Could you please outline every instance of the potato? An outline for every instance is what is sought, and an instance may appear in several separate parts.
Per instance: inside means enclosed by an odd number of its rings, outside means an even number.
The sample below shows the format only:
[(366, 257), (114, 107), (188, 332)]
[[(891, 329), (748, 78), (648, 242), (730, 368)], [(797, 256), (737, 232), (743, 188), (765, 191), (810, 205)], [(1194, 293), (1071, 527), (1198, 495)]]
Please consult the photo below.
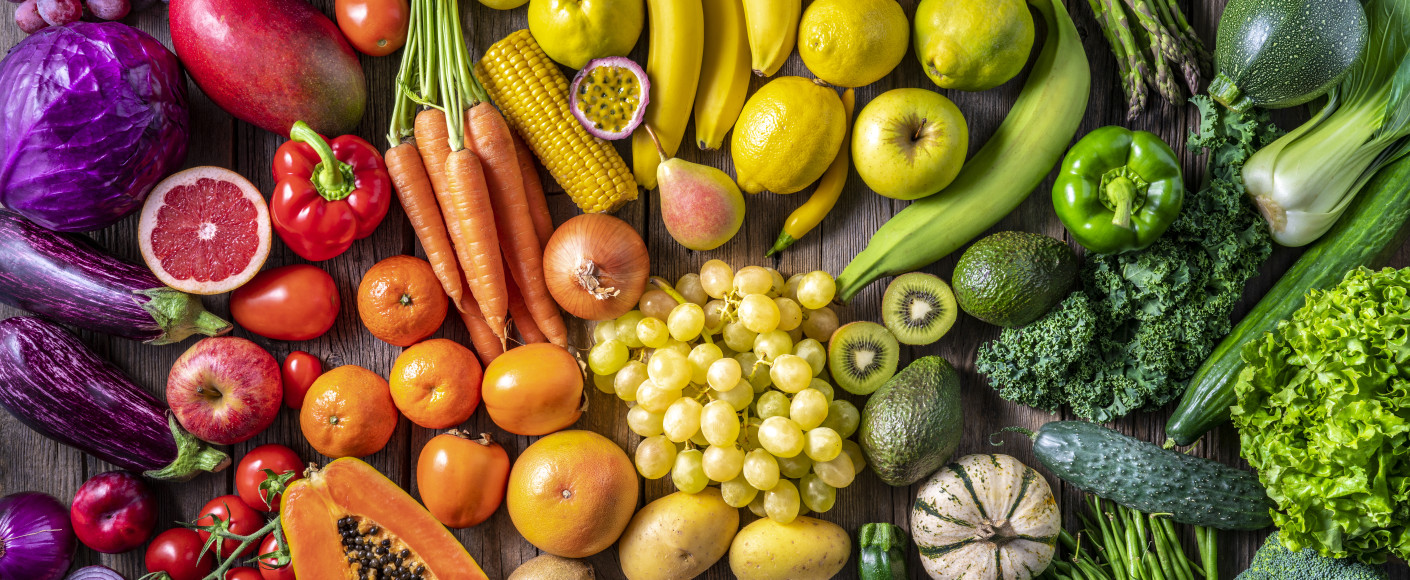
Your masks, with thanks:
[(543, 554), (522, 564), (509, 575), (508, 580), (595, 580), (596, 576), (593, 567), (584, 561), (565, 558), (549, 554)]
[(651, 502), (634, 515), (620, 539), (618, 549), (623, 571), (628, 580), (686, 580), (703, 573), (725, 554), (739, 526), (738, 510), (725, 503), (718, 488), (709, 487), (697, 494), (674, 493)]
[(826, 580), (839, 573), (847, 563), (851, 548), (850, 536), (842, 527), (827, 521), (801, 516), (789, 524), (779, 524), (768, 518), (762, 518), (744, 527), (735, 537), (729, 550), (731, 571), (741, 580)]

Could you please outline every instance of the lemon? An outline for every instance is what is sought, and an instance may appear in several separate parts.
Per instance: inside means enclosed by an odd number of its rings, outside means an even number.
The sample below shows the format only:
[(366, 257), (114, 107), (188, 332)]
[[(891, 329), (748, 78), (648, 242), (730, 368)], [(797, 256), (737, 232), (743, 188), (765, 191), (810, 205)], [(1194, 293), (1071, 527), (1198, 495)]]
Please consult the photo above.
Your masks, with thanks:
[(642, 0), (530, 0), (527, 13), (530, 32), (550, 58), (559, 63), (574, 69), (580, 69), (593, 59), (614, 56), (626, 56), (636, 44), (644, 25), (645, 9)]
[(528, 2), (528, 0), (480, 0), (481, 4), (493, 9), (502, 10), (508, 10), (516, 8)]
[(858, 87), (870, 84), (889, 74), (902, 60), (906, 52), (909, 33), (908, 21), (900, 5), (894, 0), (814, 0), (802, 15), (799, 27), (798, 49), (803, 62), (814, 75), (830, 84), (846, 87)]
[(1034, 40), (1033, 20), (1023, 0), (922, 0), (915, 15), (915, 50), (927, 75), (940, 87), (970, 91), (986, 90), (1002, 84), (1018, 74), (1026, 62)]
[(788, 76), (776, 78), (762, 87), (746, 102), (733, 129), (731, 151), (739, 186), (747, 193), (759, 193), (765, 190), (780, 194), (789, 194), (803, 189), (820, 177), (838, 153), (843, 142), (846, 128), (845, 110), (840, 98), (834, 89), (801, 77)]

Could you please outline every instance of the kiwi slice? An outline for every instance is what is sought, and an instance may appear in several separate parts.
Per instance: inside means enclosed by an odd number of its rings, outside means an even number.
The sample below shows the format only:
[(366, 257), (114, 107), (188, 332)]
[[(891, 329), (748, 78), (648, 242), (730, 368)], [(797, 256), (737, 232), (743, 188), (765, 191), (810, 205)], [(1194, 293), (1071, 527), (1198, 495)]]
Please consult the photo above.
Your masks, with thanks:
[(829, 370), (836, 384), (852, 394), (868, 395), (875, 391), (895, 374), (899, 357), (899, 345), (895, 336), (880, 324), (862, 321), (850, 323), (840, 327), (831, 336), (828, 347)]
[(882, 321), (900, 343), (911, 345), (929, 345), (943, 337), (953, 325), (957, 317), (956, 298), (949, 285), (934, 275), (920, 272), (913, 272), (896, 277), (887, 287), (882, 300)]

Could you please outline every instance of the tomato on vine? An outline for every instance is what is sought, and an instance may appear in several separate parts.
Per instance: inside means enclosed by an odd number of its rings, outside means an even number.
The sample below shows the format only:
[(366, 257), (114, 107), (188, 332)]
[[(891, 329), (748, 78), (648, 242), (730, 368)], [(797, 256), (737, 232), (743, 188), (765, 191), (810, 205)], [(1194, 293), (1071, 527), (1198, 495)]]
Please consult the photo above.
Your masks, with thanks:
[(250, 508), (262, 512), (278, 512), (280, 497), (277, 493), (271, 496), (267, 492), (273, 482), (269, 480), (271, 471), (283, 486), (302, 477), (304, 466), (301, 460), (293, 450), (285, 446), (276, 444), (266, 444), (254, 448), (242, 458), (236, 469), (236, 488), (241, 501)]

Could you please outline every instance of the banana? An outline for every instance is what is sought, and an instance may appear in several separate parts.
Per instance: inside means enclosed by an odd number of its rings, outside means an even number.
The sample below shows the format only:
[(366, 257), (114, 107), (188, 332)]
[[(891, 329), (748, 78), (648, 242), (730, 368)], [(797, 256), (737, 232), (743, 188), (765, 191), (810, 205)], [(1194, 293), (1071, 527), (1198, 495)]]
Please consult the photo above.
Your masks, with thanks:
[(753, 72), (757, 75), (768, 77), (773, 75), (784, 65), (795, 45), (802, 8), (802, 0), (743, 0)]
[[(677, 152), (689, 121), (700, 77), (704, 46), (704, 18), (702, 0), (647, 0), (650, 28), (649, 52), (646, 70), (651, 83), (650, 98), (644, 121), (656, 134), (667, 156), (672, 156)], [(642, 127), (633, 132), (633, 172), (638, 183), (649, 190), (657, 186), (657, 168), (661, 158), (646, 129)]]
[(742, 0), (705, 0), (704, 21), (710, 48), (704, 55), (700, 81), (695, 100), (695, 138), (700, 150), (717, 150), (737, 118), (744, 104), (750, 80), (751, 62)]

